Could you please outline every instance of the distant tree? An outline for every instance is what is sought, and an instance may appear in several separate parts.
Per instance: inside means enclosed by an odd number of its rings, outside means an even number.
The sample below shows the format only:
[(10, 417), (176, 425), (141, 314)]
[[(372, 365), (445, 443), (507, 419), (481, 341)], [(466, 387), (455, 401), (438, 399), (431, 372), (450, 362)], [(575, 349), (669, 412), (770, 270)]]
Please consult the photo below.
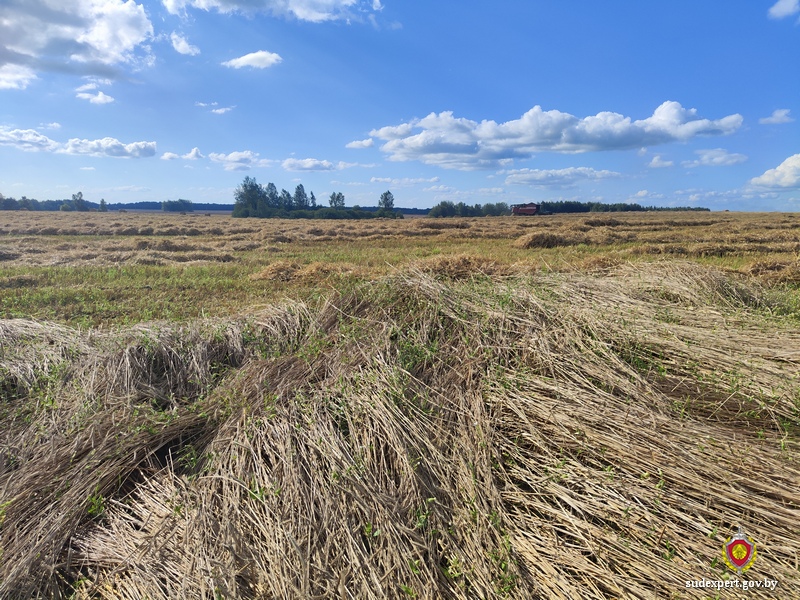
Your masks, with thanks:
[(388, 190), (381, 195), (378, 203), (378, 207), (383, 209), (392, 210), (394, 209), (394, 197), (392, 193)]
[(291, 194), (286, 190), (282, 188), (280, 196), (280, 204), (279, 202), (280, 207), (286, 210), (292, 210), (293, 206), (293, 198)]
[(330, 198), (329, 203), (332, 208), (340, 209), (344, 208), (345, 204), (345, 197), (343, 193), (339, 192), (332, 192)]
[(85, 200), (84, 200), (82, 192), (79, 191), (78, 193), (72, 195), (72, 206), (74, 210), (81, 212), (88, 212), (89, 208)]
[(236, 189), (234, 193), (234, 201), (233, 217), (245, 217), (257, 215), (259, 200), (264, 196), (264, 190), (257, 182), (255, 178), (246, 176), (243, 181)]
[(0, 210), (16, 210), (20, 207), (16, 199), (11, 197), (5, 198), (0, 193)]
[(18, 202), (18, 208), (22, 210), (26, 210), (33, 211), (41, 209), (39, 203), (36, 199), (30, 199), (23, 195)]
[(165, 212), (193, 212), (193, 205), (192, 201), (184, 199), (179, 199), (174, 201), (166, 201), (162, 202), (162, 210)]
[(317, 200), (312, 190), (309, 197), (310, 203), (311, 208), (317, 208)]
[(102, 197), (99, 204), (99, 212), (107, 212), (108, 208), (106, 202)]
[(265, 189), (265, 200), (268, 207), (273, 208), (280, 208), (280, 197), (276, 187), (274, 183), (269, 182)]
[(307, 209), (309, 206), (309, 199), (302, 184), (297, 184), (293, 198), (294, 208), (299, 209)]
[(74, 209), (73, 205), (69, 202), (66, 201), (61, 205), (59, 210), (63, 212), (70, 212), (74, 211)]

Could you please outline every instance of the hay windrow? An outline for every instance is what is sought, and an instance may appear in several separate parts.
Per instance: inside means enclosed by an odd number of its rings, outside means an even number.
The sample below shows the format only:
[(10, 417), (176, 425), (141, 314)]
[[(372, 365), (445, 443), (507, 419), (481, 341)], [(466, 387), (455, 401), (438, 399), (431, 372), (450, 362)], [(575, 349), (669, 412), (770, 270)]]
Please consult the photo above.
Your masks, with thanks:
[[(25, 361), (5, 350), (0, 356), (4, 432), (0, 438), (0, 598), (534, 598), (704, 598), (708, 590), (685, 589), (685, 580), (722, 579), (721, 545), (741, 524), (758, 543), (758, 560), (744, 578), (778, 579), (780, 597), (800, 596), (797, 566), (800, 535), (799, 396), (800, 334), (775, 317), (768, 291), (744, 279), (687, 263), (631, 266), (613, 263), (594, 274), (580, 271), (462, 278), (447, 265), (428, 273), (416, 268), (333, 295), (319, 304), (287, 303), (242, 317), (183, 325), (156, 323), (123, 330), (81, 331), (26, 321), (3, 322), (2, 340), (25, 343)], [(772, 593), (754, 588), (747, 597), (770, 598)]]

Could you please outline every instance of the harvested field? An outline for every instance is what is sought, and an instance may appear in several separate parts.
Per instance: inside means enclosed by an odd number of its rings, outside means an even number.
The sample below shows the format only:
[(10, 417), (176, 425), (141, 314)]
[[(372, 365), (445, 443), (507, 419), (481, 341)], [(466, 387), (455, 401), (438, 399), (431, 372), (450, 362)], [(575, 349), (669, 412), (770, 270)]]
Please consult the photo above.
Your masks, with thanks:
[[(0, 243), (12, 257), (0, 263), (0, 297), (6, 318), (0, 328), (0, 598), (151, 599), (188, 598), (709, 598), (717, 591), (685, 587), (692, 580), (777, 580), (778, 590), (750, 589), (747, 598), (800, 598), (800, 336), (795, 254), (746, 250), (720, 255), (638, 252), (637, 248), (700, 244), (729, 246), (798, 244), (794, 215), (726, 215), (691, 215), (637, 215), (445, 221), (458, 227), (432, 228), (423, 221), (348, 223), (328, 242), (327, 225), (196, 218), (192, 225), (222, 230), (186, 238), (154, 234), (108, 238), (98, 215), (89, 215), (91, 234), (4, 233)], [(721, 545), (741, 526), (758, 543), (758, 558), (741, 578), (722, 563)], [(133, 259), (153, 252), (229, 254), (232, 260), (142, 266)], [(101, 215), (121, 227), (180, 228), (179, 217)], [(541, 231), (556, 236), (587, 236), (579, 246), (543, 248), (516, 241)], [(81, 253), (114, 242), (126, 257), (119, 265), (82, 262)], [(50, 314), (48, 285), (84, 297)], [(217, 311), (205, 318), (173, 306), (207, 297)], [(82, 279), (117, 296), (90, 304)], [(634, 241), (600, 246), (612, 233), (638, 236)], [(126, 305), (136, 318), (107, 317)], [(742, 592), (722, 589), (719, 598), (738, 598)]]

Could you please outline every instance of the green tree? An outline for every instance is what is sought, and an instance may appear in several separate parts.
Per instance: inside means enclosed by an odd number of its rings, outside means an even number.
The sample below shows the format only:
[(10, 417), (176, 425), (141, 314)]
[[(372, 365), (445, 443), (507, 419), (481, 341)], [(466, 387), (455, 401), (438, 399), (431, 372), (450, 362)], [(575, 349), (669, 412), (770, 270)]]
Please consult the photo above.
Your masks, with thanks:
[(234, 198), (235, 202), (233, 212), (233, 217), (240, 217), (257, 216), (259, 200), (263, 198), (265, 194), (263, 188), (257, 182), (255, 178), (246, 176), (243, 181), (236, 189), (234, 193)]
[(72, 195), (72, 206), (76, 211), (83, 212), (88, 212), (89, 208), (85, 200), (84, 200), (82, 192), (79, 191), (78, 193)]
[(102, 197), (99, 204), (99, 212), (107, 212), (108, 210), (106, 202)]
[(310, 202), (310, 206), (313, 208), (317, 208), (317, 201), (313, 191), (310, 194), (309, 198)]
[(309, 206), (309, 199), (302, 184), (297, 184), (293, 198), (294, 208), (301, 209), (307, 209)]
[(329, 199), (329, 203), (332, 208), (342, 209), (345, 205), (345, 197), (343, 193), (339, 192), (332, 192)]
[(274, 183), (269, 182), (265, 189), (265, 198), (267, 206), (271, 208), (280, 208), (280, 196)]
[(381, 194), (378, 206), (380, 208), (388, 210), (394, 210), (394, 197), (392, 193), (388, 190), (382, 194)]
[(168, 200), (162, 202), (162, 211), (167, 212), (193, 212), (193, 205), (192, 201), (184, 199), (177, 199), (179, 200), (172, 201)]
[(291, 194), (286, 190), (282, 188), (280, 196), (280, 204), (279, 202), (280, 207), (286, 210), (292, 210), (293, 206), (293, 198)]

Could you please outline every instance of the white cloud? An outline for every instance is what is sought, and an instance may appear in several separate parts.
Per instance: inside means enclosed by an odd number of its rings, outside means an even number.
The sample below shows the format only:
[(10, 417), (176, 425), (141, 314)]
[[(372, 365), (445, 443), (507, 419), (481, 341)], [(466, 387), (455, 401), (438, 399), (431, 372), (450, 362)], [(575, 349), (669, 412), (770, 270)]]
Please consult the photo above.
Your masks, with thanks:
[(57, 150), (59, 153), (124, 158), (142, 158), (154, 156), (156, 151), (156, 142), (136, 142), (125, 144), (114, 138), (107, 137), (97, 140), (90, 140), (74, 138), (70, 139), (62, 147)]
[(90, 103), (97, 104), (105, 104), (114, 102), (116, 100), (112, 97), (107, 95), (101, 91), (99, 91), (95, 94), (85, 92), (77, 93), (76, 98), (88, 100)]
[(80, 170), (85, 171), (94, 171), (96, 167), (90, 166), (86, 167), (80, 167)]
[(675, 164), (673, 161), (665, 160), (659, 155), (655, 155), (652, 159), (648, 165), (648, 167), (653, 168), (664, 168), (671, 167)]
[(746, 161), (748, 157), (745, 155), (737, 153), (729, 153), (720, 147), (715, 149), (706, 149), (694, 151), (700, 157), (693, 161), (685, 161), (681, 164), (686, 167), (692, 168), (700, 166), (729, 166), (742, 163)]
[(372, 177), (370, 180), (371, 183), (387, 183), (397, 187), (402, 187), (427, 183), (435, 183), (439, 181), (440, 177), (424, 178), (396, 178)]
[(312, 158), (300, 159), (289, 158), (283, 161), (282, 164), (283, 169), (289, 171), (326, 171), (335, 170), (336, 168), (333, 163), (327, 160), (321, 160)]
[(182, 155), (172, 152), (166, 152), (162, 154), (161, 159), (170, 161), (171, 160), (181, 159), (188, 160), (196, 160), (199, 158), (205, 158), (197, 147), (194, 147), (191, 151), (187, 153)]
[(217, 106), (218, 102), (207, 103), (201, 102), (197, 101), (199, 102), (195, 102), (195, 106), (202, 107)]
[(231, 106), (229, 107), (225, 107), (213, 109), (211, 111), (212, 113), (221, 115), (231, 111), (235, 108), (235, 106)]
[(534, 187), (553, 188), (566, 188), (573, 187), (578, 181), (607, 179), (621, 177), (620, 173), (604, 170), (599, 171), (588, 167), (568, 167), (568, 168), (548, 170), (528, 169), (522, 169), (509, 171), (505, 180), (505, 184), (526, 184)]
[(446, 185), (440, 184), (441, 185), (436, 185), (425, 188), (423, 188), (423, 191), (428, 192), (446, 193), (447, 192), (455, 191), (455, 188)]
[(261, 50), (237, 58), (226, 61), (221, 64), (226, 67), (238, 69), (246, 67), (264, 69), (280, 63), (282, 59), (280, 55)]
[(350, 142), (345, 145), (346, 148), (355, 149), (360, 149), (369, 148), (374, 145), (374, 141), (372, 138), (368, 138), (364, 140), (357, 140)]
[(0, 126), (0, 145), (6, 145), (13, 146), (24, 151), (56, 151), (59, 147), (58, 143), (46, 136), (32, 129), (10, 129)]
[(771, 18), (778, 19), (793, 15), (794, 14), (800, 12), (800, 0), (779, 0), (769, 9), (768, 13)]
[(24, 89), (34, 79), (38, 70), (108, 74), (110, 65), (137, 62), (137, 53), (146, 55), (150, 53), (145, 43), (153, 36), (153, 27), (142, 5), (133, 0), (73, 0), (61, 2), (50, 0), (26, 0), (11, 2), (0, 2), (0, 54), (6, 63), (0, 66), (0, 88), (13, 88)]
[(750, 184), (754, 186), (778, 189), (787, 189), (800, 188), (800, 154), (795, 154), (784, 161), (776, 168), (768, 170), (763, 174), (750, 180)]
[(373, 163), (355, 163), (340, 161), (336, 165), (336, 169), (339, 170), (356, 167), (367, 168), (373, 168), (377, 165)]
[[(304, 21), (321, 22), (339, 19), (346, 19), (353, 11), (366, 3), (360, 0), (162, 0), (163, 4), (170, 13), (175, 14), (183, 13), (189, 7), (205, 10), (215, 9), (222, 13), (242, 12), (240, 13), (266, 12), (280, 16), (290, 16)], [(374, 11), (382, 8), (378, 0), (372, 0), (369, 4)]]
[(179, 53), (185, 55), (192, 55), (192, 56), (200, 54), (200, 48), (190, 44), (187, 39), (173, 31), (170, 37), (173, 48)]
[(544, 151), (567, 153), (629, 149), (691, 139), (698, 136), (731, 134), (739, 128), (743, 120), (740, 114), (732, 114), (716, 121), (698, 117), (695, 109), (686, 109), (676, 102), (668, 101), (659, 106), (649, 118), (634, 121), (617, 113), (603, 112), (580, 119), (570, 114), (555, 110), (545, 111), (537, 105), (519, 119), (501, 123), (489, 120), (478, 122), (453, 116), (453, 112), (431, 113), (426, 117), (396, 126), (389, 126), (371, 131), (369, 135), (387, 141), (381, 148), (394, 161), (418, 160), (424, 163), (459, 169), (497, 168), (516, 158), (530, 158), (535, 152)]
[(49, 129), (56, 130), (61, 128), (61, 124), (57, 122), (52, 122), (50, 123), (42, 124), (40, 125), (40, 129)]
[[(5, 64), (0, 67), (0, 89), (25, 89), (31, 82), (37, 78), (33, 70), (25, 66), (13, 64)], [(0, 51), (2, 51), (2, 46), (0, 46)], [(0, 26), (1, 31), (3, 26)]]
[(213, 161), (222, 164), (224, 169), (228, 171), (239, 171), (248, 170), (253, 167), (260, 167), (271, 166), (274, 162), (267, 159), (260, 159), (258, 153), (247, 150), (248, 151), (238, 151), (227, 154), (217, 153), (210, 153), (209, 158)]
[(108, 137), (97, 140), (90, 140), (74, 138), (70, 139), (65, 143), (60, 143), (32, 129), (23, 130), (0, 127), (0, 144), (13, 146), (24, 151), (41, 151), (68, 154), (133, 158), (141, 158), (153, 156), (156, 150), (156, 142), (136, 142), (125, 144), (114, 138)]
[(666, 196), (663, 194), (652, 192), (645, 189), (637, 192), (632, 196), (628, 199), (633, 201), (650, 200), (660, 200), (665, 198)]
[(759, 124), (784, 124), (789, 123), (794, 121), (794, 118), (790, 117), (790, 109), (777, 109), (768, 117), (759, 119)]

